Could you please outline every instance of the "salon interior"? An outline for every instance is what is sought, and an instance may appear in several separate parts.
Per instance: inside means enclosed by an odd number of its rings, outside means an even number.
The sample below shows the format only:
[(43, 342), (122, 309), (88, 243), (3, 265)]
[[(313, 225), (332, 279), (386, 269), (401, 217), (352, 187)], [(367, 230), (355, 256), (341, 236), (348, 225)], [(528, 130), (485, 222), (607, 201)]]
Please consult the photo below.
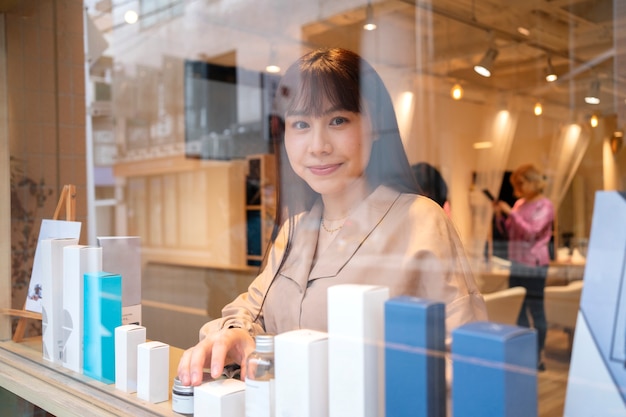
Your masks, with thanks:
[[(493, 208), (482, 189), (501, 196), (510, 187), (507, 176), (520, 165), (531, 163), (543, 170), (547, 179), (545, 194), (556, 207), (545, 300), (549, 328), (545, 351), (546, 371), (538, 374), (538, 416), (563, 416), (583, 282), (586, 275), (588, 249), (601, 243), (590, 239), (597, 193), (625, 191), (626, 151), (622, 150), (626, 111), (626, 4), (618, 0), (141, 0), (0, 0), (0, 147), (5, 169), (1, 181), (3, 230), (0, 308), (21, 309), (27, 294), (30, 259), (15, 260), (15, 248), (30, 244), (41, 220), (54, 216), (64, 184), (76, 185), (75, 219), (82, 222), (81, 243), (95, 245), (99, 236), (139, 236), (141, 240), (142, 315), (149, 337), (183, 349), (196, 344), (200, 325), (219, 316), (222, 306), (244, 291), (256, 275), (270, 234), (276, 205), (274, 165), (268, 125), (273, 93), (281, 74), (295, 59), (315, 48), (337, 46), (356, 51), (378, 70), (393, 99), (403, 142), (410, 163), (427, 162), (439, 169), (447, 184), (452, 219), (470, 259), (477, 284), (492, 305), (493, 317), (511, 324), (515, 300), (506, 298), (509, 261), (494, 253)], [(15, 330), (15, 317), (0, 316), (2, 349), (25, 358), (32, 356), (27, 345), (9, 342)], [(38, 382), (52, 384), (56, 377), (52, 368)], [(25, 333), (35, 337), (40, 329), (33, 319)], [(16, 206), (22, 207), (27, 217), (14, 219)]]

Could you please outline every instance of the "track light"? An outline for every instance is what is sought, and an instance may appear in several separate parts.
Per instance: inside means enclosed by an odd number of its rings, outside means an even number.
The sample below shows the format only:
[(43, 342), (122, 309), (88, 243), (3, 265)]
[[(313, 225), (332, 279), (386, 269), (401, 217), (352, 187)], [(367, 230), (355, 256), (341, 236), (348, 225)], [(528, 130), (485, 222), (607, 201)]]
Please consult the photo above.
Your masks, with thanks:
[(542, 103), (541, 102), (537, 102), (534, 107), (534, 113), (536, 116), (540, 116), (541, 115), (543, 111), (542, 107)]
[(450, 92), (451, 96), (454, 100), (460, 100), (463, 96), (463, 90), (462, 86), (458, 83), (456, 83), (452, 88)]
[(600, 102), (600, 81), (598, 80), (593, 80), (590, 85), (589, 88), (588, 92), (584, 99), (587, 104), (599, 104)]
[(366, 18), (365, 23), (363, 26), (364, 30), (371, 31), (376, 30), (377, 26), (374, 22), (373, 13), (373, 9), (372, 5), (369, 1), (366, 10)]
[(558, 76), (552, 64), (551, 59), (549, 56), (547, 59), (547, 63), (546, 74), (545, 78), (547, 82), (553, 82), (557, 80)]
[(499, 53), (497, 49), (490, 47), (485, 54), (479, 63), (479, 64), (475, 65), (474, 68), (475, 72), (484, 77), (490, 77), (492, 69), (493, 64)]
[(590, 121), (590, 125), (594, 128), (598, 126), (599, 122), (597, 115), (595, 115), (595, 114), (591, 116)]

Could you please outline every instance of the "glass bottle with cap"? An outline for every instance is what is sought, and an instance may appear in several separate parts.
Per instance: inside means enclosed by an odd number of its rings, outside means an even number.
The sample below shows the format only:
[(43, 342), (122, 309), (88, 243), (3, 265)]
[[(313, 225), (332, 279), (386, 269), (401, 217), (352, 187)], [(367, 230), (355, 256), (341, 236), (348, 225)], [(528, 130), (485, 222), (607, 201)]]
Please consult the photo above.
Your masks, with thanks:
[(246, 360), (245, 391), (245, 413), (246, 417), (274, 417), (275, 413), (274, 408), (274, 337), (271, 335), (258, 335), (255, 337), (256, 347), (255, 351), (250, 354)]

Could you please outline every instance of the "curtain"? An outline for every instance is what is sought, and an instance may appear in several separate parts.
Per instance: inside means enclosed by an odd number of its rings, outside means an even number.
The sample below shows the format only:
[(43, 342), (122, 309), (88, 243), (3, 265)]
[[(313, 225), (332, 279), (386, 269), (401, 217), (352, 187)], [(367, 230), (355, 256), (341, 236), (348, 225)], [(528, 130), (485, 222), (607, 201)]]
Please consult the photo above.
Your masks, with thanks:
[(589, 144), (590, 138), (589, 132), (582, 129), (580, 125), (576, 124), (570, 124), (562, 128), (556, 141), (553, 142), (550, 154), (549, 165), (545, 172), (548, 179), (545, 194), (552, 202), (557, 213), (559, 207), (567, 191), (578, 168)]
[(514, 109), (509, 110), (499, 110), (488, 120), (483, 137), (486, 138), (485, 146), (490, 146), (478, 150), (478, 155), (473, 189), (470, 194), (472, 241), (468, 250), (472, 261), (481, 264), (485, 259), (485, 244), (489, 238), (493, 209), (491, 201), (483, 194), (482, 189), (488, 189), (497, 199), (508, 159), (516, 129), (518, 117), (518, 112)]

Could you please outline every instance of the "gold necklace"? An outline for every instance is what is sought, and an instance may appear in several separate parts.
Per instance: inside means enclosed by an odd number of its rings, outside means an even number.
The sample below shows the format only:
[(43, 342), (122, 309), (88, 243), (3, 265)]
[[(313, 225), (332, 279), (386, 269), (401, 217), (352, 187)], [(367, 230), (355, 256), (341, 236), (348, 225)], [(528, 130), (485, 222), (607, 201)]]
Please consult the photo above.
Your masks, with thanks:
[(325, 224), (325, 220), (322, 216), (321, 222), (321, 225), (322, 227), (326, 232), (331, 234), (336, 232), (342, 229), (345, 223), (345, 218), (343, 219), (338, 219), (344, 221), (338, 226), (334, 228), (328, 228)]

